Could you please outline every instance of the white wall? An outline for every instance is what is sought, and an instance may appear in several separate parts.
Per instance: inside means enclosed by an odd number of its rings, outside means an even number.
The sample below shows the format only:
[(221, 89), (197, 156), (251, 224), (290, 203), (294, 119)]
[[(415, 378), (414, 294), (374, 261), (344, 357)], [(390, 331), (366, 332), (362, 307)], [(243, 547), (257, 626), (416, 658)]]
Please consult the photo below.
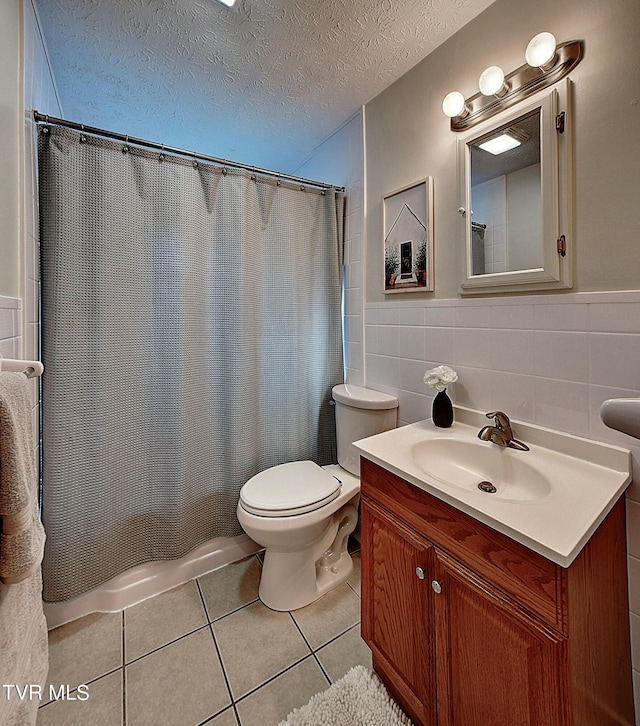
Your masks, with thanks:
[[(62, 115), (31, 0), (5, 0), (0, 28), (0, 55), (3, 71), (0, 75), (0, 103), (2, 122), (7, 121), (0, 136), (0, 166), (3, 170), (0, 180), (0, 218), (2, 222), (0, 246), (0, 352), (4, 357), (39, 359), (38, 288), (39, 284), (36, 158), (36, 151), (31, 110), (35, 109), (53, 116)], [(38, 392), (35, 380), (32, 385), (34, 431), (38, 431)]]
[(382, 224), (382, 195), (430, 175), (434, 178), (435, 213), (435, 292), (422, 294), (425, 299), (457, 297), (463, 252), (456, 171), (456, 138), (440, 108), (445, 94), (456, 88), (468, 97), (477, 91), (477, 80), (482, 70), (493, 63), (510, 71), (522, 65), (524, 50), (531, 37), (542, 30), (552, 31), (560, 41), (583, 39), (586, 56), (572, 72), (575, 143), (575, 291), (623, 290), (637, 288), (640, 277), (640, 257), (637, 246), (640, 235), (640, 217), (636, 214), (640, 157), (640, 100), (639, 93), (640, 45), (636, 36), (640, 21), (640, 3), (636, 0), (582, 0), (540, 0), (531, 3), (520, 0), (498, 0), (390, 87), (366, 105), (366, 189), (367, 281), (366, 300), (377, 303), (385, 299), (379, 283), (382, 251), (379, 241)]
[(0, 218), (1, 222), (0, 237), (1, 262), (0, 267), (0, 295), (18, 298), (21, 294), (20, 277), (21, 205), (21, 123), (22, 111), (21, 64), (22, 43), (21, 20), (21, 2), (17, 0), (4, 0), (2, 7), (2, 21), (0, 25), (0, 127), (0, 170)]
[(32, 109), (54, 116), (62, 116), (32, 0), (5, 0), (0, 27), (0, 55), (3, 71), (0, 75), (0, 125), (3, 129), (0, 139), (0, 163), (3, 173), (0, 177), (0, 217), (2, 224), (0, 247), (0, 353), (8, 357), (38, 358), (38, 288), (39, 284), (36, 155)]

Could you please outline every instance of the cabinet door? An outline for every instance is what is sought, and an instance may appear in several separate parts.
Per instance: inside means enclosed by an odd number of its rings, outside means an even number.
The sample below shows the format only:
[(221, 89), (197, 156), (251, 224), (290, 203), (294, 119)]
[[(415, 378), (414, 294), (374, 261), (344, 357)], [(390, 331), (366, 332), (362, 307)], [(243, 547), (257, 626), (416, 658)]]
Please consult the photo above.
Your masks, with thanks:
[(482, 723), (509, 726), (564, 726), (569, 723), (566, 675), (567, 644), (564, 637), (556, 632), (446, 554), (436, 551), (436, 574), (442, 591), (435, 598), (436, 624), (436, 655), (438, 679), (438, 726), (477, 726)]
[(435, 682), (433, 593), (431, 586), (434, 562), (432, 546), (363, 496), (361, 506), (362, 556), (362, 636), (372, 649), (374, 665), (384, 678), (394, 695), (417, 723), (435, 725)]

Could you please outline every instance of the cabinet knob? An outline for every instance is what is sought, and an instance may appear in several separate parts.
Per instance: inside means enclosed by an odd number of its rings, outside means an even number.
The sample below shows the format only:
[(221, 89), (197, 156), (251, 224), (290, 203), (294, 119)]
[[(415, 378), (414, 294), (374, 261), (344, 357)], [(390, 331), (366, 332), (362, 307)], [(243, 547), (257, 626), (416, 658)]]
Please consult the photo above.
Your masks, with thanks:
[(442, 588), (441, 584), (437, 580), (433, 580), (431, 583), (432, 588), (436, 594), (440, 594), (442, 590)]
[(425, 579), (425, 575), (424, 570), (420, 567), (416, 567), (416, 573), (417, 577), (421, 580), (423, 580)]

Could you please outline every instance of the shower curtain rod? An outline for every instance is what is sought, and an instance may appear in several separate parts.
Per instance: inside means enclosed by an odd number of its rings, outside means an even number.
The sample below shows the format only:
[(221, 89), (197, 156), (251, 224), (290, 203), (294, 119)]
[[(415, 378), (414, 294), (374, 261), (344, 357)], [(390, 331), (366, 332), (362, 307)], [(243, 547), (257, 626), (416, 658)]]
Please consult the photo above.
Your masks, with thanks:
[(333, 187), (333, 185), (270, 170), (263, 169), (245, 164), (168, 146), (118, 133), (42, 114), (34, 109), (33, 116), (35, 123), (45, 123), (62, 126), (76, 130), (100, 136), (157, 150), (163, 153), (172, 153), (195, 159), (246, 170), (254, 173), (271, 176), (280, 179), (324, 189), (334, 188), (340, 191), (345, 191), (345, 187)]

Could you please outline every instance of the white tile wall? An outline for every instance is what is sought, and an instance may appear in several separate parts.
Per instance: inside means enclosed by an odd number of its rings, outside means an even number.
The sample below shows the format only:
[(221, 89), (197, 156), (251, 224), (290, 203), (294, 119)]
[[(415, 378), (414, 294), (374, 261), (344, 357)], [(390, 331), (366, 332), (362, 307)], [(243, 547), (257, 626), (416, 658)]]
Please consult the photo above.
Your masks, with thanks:
[(19, 357), (21, 349), (21, 303), (20, 299), (4, 296), (0, 296), (0, 353), (3, 357), (10, 358), (15, 358)]
[(640, 291), (608, 293), (588, 293), (465, 300), (433, 300), (418, 304), (406, 302), (368, 304), (365, 308), (366, 386), (396, 395), (400, 399), (399, 418), (404, 424), (430, 417), (432, 393), (423, 383), (424, 370), (439, 364), (449, 364), (457, 370), (460, 379), (449, 389), (455, 403), (482, 410), (502, 409), (513, 418), (630, 448), (633, 456), (634, 482), (627, 491), (628, 559), (634, 681), (638, 700), (640, 680), (640, 441), (605, 427), (599, 417), (600, 404), (608, 398), (640, 396)]

